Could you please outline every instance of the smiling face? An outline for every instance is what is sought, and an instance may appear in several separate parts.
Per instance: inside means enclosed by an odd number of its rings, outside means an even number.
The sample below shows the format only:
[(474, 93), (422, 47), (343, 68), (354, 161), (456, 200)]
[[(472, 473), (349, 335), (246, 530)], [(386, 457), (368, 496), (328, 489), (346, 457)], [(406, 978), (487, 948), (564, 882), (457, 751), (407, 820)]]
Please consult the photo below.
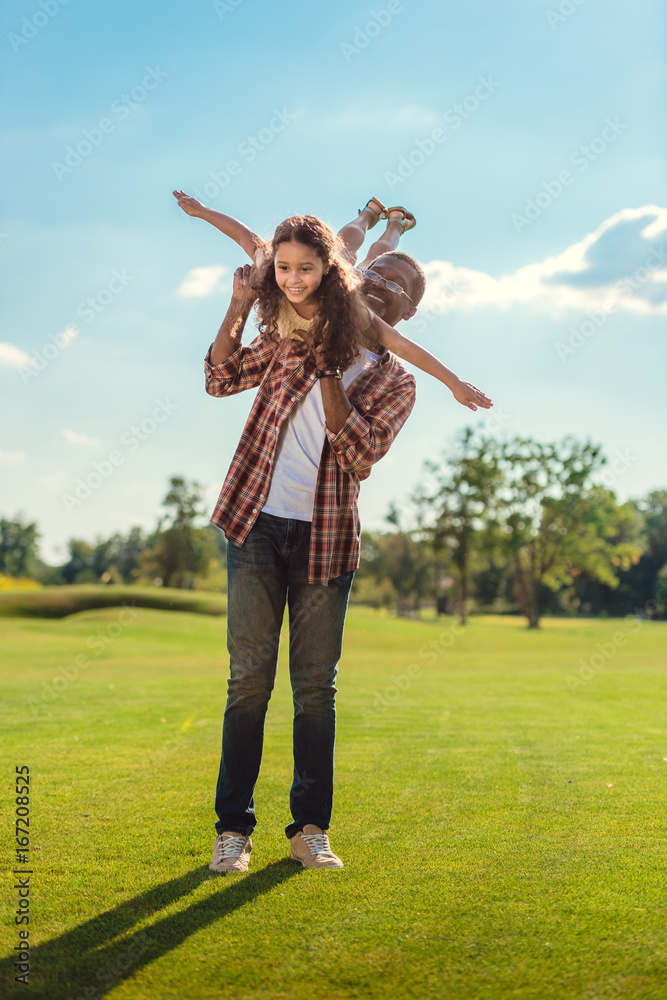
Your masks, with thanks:
[(367, 269), (374, 271), (385, 279), (395, 282), (403, 288), (407, 295), (391, 291), (383, 284), (364, 278), (361, 290), (365, 302), (379, 317), (393, 327), (403, 319), (408, 319), (416, 313), (416, 307), (407, 296), (411, 295), (414, 278), (414, 270), (408, 262), (395, 256), (378, 257)]
[(301, 243), (290, 241), (279, 244), (276, 251), (274, 264), (276, 281), (280, 289), (284, 293), (299, 315), (306, 319), (312, 318), (317, 310), (318, 300), (318, 291), (323, 277), (327, 270), (324, 263), (313, 248)]

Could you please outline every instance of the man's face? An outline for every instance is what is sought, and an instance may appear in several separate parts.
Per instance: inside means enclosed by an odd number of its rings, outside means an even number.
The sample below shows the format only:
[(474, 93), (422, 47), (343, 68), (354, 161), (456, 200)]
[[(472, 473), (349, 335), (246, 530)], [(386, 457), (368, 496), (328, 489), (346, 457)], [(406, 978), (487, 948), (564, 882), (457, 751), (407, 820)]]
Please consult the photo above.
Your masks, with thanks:
[(391, 291), (382, 283), (363, 278), (362, 293), (365, 302), (380, 318), (393, 327), (402, 320), (408, 319), (416, 313), (416, 307), (407, 296), (411, 295), (414, 281), (414, 270), (408, 262), (394, 256), (378, 257), (368, 268), (385, 279), (397, 283), (407, 294)]

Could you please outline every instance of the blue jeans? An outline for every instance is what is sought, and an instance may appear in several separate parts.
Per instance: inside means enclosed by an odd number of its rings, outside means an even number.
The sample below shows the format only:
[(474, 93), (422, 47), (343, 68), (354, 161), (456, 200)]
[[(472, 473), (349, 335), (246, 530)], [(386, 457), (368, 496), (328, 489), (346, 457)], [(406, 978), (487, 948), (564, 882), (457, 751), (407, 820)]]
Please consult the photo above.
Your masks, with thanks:
[(341, 652), (345, 617), (354, 571), (330, 580), (327, 586), (307, 583), (311, 523), (261, 513), (242, 547), (228, 543), (228, 647), (230, 655), (230, 677), (223, 725), (222, 750), (216, 794), (217, 832), (232, 831), (248, 835), (255, 829), (254, 791), (261, 763), (265, 716), (275, 680), (281, 629), (286, 601), (289, 609), (289, 664), (294, 706), (293, 733), (294, 776), (290, 794), (291, 823), (284, 832), (290, 838), (310, 823), (327, 830), (332, 813), (335, 729), (335, 680)]

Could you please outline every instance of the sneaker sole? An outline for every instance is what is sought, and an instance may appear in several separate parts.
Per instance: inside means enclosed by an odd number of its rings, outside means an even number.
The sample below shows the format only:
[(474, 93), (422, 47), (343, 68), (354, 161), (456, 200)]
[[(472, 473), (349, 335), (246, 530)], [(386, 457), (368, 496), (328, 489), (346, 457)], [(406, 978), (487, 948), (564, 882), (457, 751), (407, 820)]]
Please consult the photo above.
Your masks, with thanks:
[(247, 867), (240, 869), (236, 868), (221, 868), (213, 866), (209, 863), (208, 870), (221, 874), (238, 874), (247, 873), (248, 869)]
[(340, 870), (345, 866), (343, 864), (339, 865), (309, 865), (304, 861), (300, 858), (291, 855), (290, 858), (296, 861), (301, 864), (305, 868), (314, 870), (319, 869)]

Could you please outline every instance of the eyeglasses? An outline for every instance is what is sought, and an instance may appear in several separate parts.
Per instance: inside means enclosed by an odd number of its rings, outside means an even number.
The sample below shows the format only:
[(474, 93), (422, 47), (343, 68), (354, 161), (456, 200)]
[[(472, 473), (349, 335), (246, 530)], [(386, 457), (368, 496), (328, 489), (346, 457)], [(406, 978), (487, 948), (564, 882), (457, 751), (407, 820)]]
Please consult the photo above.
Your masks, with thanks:
[(413, 301), (404, 289), (396, 282), (386, 279), (376, 272), (372, 270), (366, 270), (358, 272), (364, 277), (376, 283), (381, 283), (390, 291), (398, 294), (402, 294), (406, 296), (411, 303)]

